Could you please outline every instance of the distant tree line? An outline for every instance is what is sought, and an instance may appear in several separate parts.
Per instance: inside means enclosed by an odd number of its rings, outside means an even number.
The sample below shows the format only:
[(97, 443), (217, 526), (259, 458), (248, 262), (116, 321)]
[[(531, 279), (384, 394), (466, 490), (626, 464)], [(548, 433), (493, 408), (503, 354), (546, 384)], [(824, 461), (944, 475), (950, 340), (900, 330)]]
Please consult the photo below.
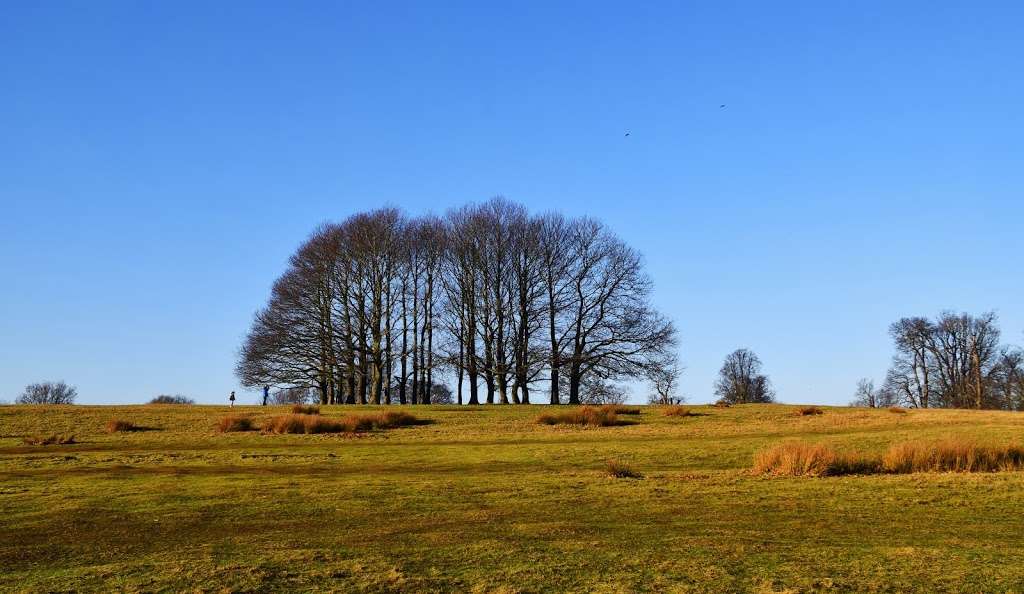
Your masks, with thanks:
[(409, 217), (393, 207), (357, 214), (340, 223), (322, 225), (298, 248), (285, 272), (274, 284), (267, 305), (258, 311), (241, 349), (236, 373), (245, 387), (312, 388), (322, 404), (430, 403), (448, 399), (438, 374), (454, 379), (456, 403), (531, 403), (536, 386), (546, 386), (547, 403), (580, 403), (593, 396), (616, 398), (616, 381), (641, 378), (660, 381), (662, 388), (674, 389), (664, 374), (674, 367), (675, 328), (650, 304), (651, 281), (644, 271), (641, 256), (603, 224), (590, 218), (569, 218), (557, 213), (532, 215), (521, 205), (498, 198), (450, 211), (444, 216)]
[(902, 318), (891, 325), (889, 331), (896, 350), (883, 384), (876, 388), (873, 381), (864, 378), (858, 383), (854, 404), (862, 406), (890, 406), (901, 405), (919, 408), (958, 408), (1024, 410), (1024, 352), (1019, 348), (1000, 344), (1000, 332), (996, 315), (990, 312), (975, 316), (967, 313), (943, 312), (934, 320), (923, 317)]

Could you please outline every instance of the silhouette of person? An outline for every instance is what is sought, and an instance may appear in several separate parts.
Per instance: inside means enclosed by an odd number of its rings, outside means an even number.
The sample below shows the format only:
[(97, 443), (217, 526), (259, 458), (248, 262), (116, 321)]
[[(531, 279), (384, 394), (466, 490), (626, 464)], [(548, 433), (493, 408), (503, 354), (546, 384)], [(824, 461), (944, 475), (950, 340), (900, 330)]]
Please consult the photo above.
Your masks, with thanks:
[(236, 399), (234, 390), (232, 391), (229, 398), (230, 403), (230, 407), (233, 407)]

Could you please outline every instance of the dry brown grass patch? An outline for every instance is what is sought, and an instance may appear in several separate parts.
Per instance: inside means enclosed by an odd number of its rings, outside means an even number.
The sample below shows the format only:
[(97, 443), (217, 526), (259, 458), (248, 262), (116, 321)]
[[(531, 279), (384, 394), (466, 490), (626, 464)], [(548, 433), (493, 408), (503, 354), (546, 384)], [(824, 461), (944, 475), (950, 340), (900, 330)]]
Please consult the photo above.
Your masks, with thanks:
[(291, 411), (293, 414), (320, 415), (320, 407), (313, 405), (306, 405), (296, 404), (291, 407)]
[(663, 410), (663, 415), (666, 416), (680, 417), (697, 416), (688, 408), (683, 406), (677, 405), (673, 405), (668, 407)]
[(240, 432), (253, 431), (257, 429), (252, 418), (246, 416), (236, 415), (232, 415), (221, 418), (217, 425), (218, 432)]
[(901, 407), (895, 406), (891, 407), (890, 406), (887, 410), (891, 413), (900, 414), (905, 414), (908, 412), (907, 409)]
[(802, 407), (797, 410), (797, 416), (811, 416), (820, 415), (824, 413), (823, 409), (819, 407), (815, 406), (805, 406), (807, 407)]
[(615, 478), (642, 478), (643, 475), (635, 470), (628, 464), (624, 462), (612, 459), (606, 461), (605, 471), (608, 475)]
[(882, 456), (881, 465), (883, 470), (892, 473), (937, 472), (986, 472), (1024, 470), (1024, 446), (1017, 444), (991, 445), (982, 445), (969, 440), (955, 439), (935, 442), (906, 442), (894, 445)]
[(724, 400), (717, 400), (713, 405), (714, 407), (719, 408), (728, 408), (732, 406), (731, 403), (728, 402)]
[(23, 438), (23, 442), (27, 445), (60, 445), (73, 444), (75, 443), (74, 436), (69, 434), (51, 434), (49, 435), (37, 435), (27, 436)]
[(602, 408), (596, 408), (588, 406), (584, 406), (579, 408), (555, 413), (546, 413), (539, 415), (535, 420), (536, 424), (553, 425), (564, 424), (600, 427), (618, 425), (620, 423), (615, 412)]

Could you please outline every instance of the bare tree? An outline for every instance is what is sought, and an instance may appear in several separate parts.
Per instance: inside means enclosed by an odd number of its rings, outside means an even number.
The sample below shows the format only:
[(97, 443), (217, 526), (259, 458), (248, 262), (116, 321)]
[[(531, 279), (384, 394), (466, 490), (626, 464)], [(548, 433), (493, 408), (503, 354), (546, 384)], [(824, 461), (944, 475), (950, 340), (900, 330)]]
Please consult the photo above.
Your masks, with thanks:
[(67, 384), (63, 381), (58, 381), (54, 382), (46, 381), (47, 382), (36, 383), (28, 385), (20, 396), (16, 400), (16, 404), (35, 404), (68, 405), (73, 404), (77, 395), (77, 389)]
[(585, 219), (572, 228), (569, 240), (573, 263), (569, 274), (571, 287), (565, 308), (566, 350), (565, 361), (569, 376), (569, 404), (580, 403), (580, 386), (589, 374), (606, 381), (642, 376), (651, 364), (675, 346), (675, 330), (672, 324), (651, 307), (649, 300), (652, 284), (642, 269), (641, 257), (599, 222)]
[(715, 393), (723, 401), (731, 404), (754, 403), (765, 403), (774, 401), (774, 394), (767, 376), (761, 373), (762, 364), (758, 356), (748, 349), (738, 349), (727, 356), (719, 373), (719, 378), (715, 385)]
[(581, 393), (580, 403), (586, 405), (624, 404), (627, 399), (627, 392), (622, 386), (602, 379), (592, 375), (584, 377)]
[(857, 383), (856, 388), (851, 406), (875, 408), (879, 406), (878, 397), (879, 390), (875, 388), (874, 381), (868, 378), (861, 378)]
[(1019, 411), (1024, 410), (1024, 351), (1018, 348), (1006, 347), (1001, 351), (990, 375), (990, 382), (991, 398), (996, 408)]
[(650, 366), (647, 376), (653, 390), (648, 399), (649, 404), (656, 405), (668, 405), (681, 404), (685, 400), (678, 392), (678, 385), (683, 369), (675, 353), (670, 353), (665, 359)]

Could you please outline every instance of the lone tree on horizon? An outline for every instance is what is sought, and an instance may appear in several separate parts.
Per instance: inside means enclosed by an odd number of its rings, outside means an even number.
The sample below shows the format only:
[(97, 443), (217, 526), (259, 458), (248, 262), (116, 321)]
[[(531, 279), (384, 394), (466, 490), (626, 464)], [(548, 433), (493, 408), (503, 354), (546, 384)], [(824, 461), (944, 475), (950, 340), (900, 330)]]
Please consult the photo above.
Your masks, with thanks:
[(774, 401), (774, 392), (771, 387), (768, 377), (761, 372), (762, 364), (757, 355), (748, 349), (742, 348), (731, 353), (727, 356), (719, 373), (719, 378), (715, 385), (715, 393), (721, 400), (730, 404), (759, 403), (768, 403)]
[(73, 404), (77, 394), (77, 390), (74, 386), (70, 386), (63, 381), (52, 382), (48, 381), (28, 385), (20, 396), (16, 399), (16, 404)]

